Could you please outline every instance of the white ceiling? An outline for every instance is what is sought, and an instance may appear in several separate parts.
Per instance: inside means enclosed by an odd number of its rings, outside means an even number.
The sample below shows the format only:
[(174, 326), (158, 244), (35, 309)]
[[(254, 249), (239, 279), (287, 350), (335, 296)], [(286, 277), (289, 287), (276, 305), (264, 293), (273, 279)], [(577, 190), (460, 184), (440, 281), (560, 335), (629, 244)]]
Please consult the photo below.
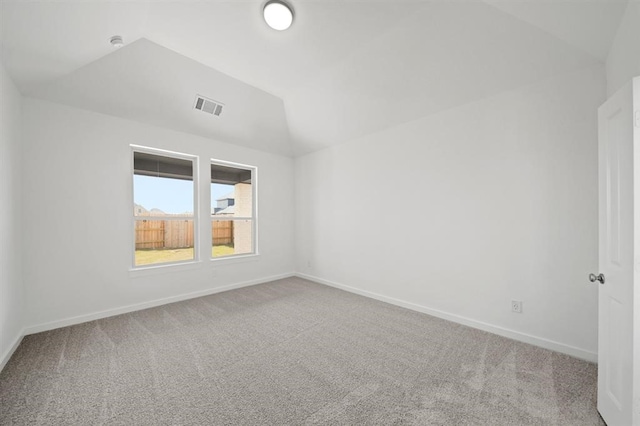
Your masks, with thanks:
[[(24, 94), (225, 140), (273, 152), (301, 154), (364, 135), (400, 123), (594, 63), (604, 61), (626, 6), (626, 0), (585, 0), (351, 1), (347, 0), (325, 1), (290, 0), (297, 12), (294, 24), (289, 31), (279, 32), (269, 29), (261, 18), (261, 0), (153, 2), (125, 1), (1, 1), (2, 62)], [(189, 106), (166, 105), (169, 100), (192, 98), (196, 92), (208, 91), (225, 95), (222, 103), (242, 105), (243, 116), (223, 116), (214, 124), (198, 125)], [(146, 80), (144, 72), (155, 75), (164, 68), (176, 67), (190, 76), (189, 85), (163, 74), (145, 88), (158, 102), (139, 106), (135, 90), (115, 90), (104, 84), (101, 90), (90, 90), (111, 75), (124, 87), (137, 87)], [(262, 120), (244, 102), (249, 92), (271, 106), (281, 99), (284, 104)], [(127, 46), (114, 53), (107, 41), (114, 34), (122, 35)], [(222, 84), (230, 77), (234, 90)], [(273, 123), (265, 132), (265, 120)], [(170, 113), (173, 120), (160, 119)], [(154, 68), (141, 66), (153, 62)]]
[[(37, 97), (81, 108), (204, 136), (257, 149), (268, 147), (268, 151), (287, 156), (293, 155), (282, 99), (240, 81), (147, 40), (143, 38), (51, 82), (35, 85), (30, 89)], [(224, 103), (222, 113), (219, 117), (194, 109), (196, 94)]]

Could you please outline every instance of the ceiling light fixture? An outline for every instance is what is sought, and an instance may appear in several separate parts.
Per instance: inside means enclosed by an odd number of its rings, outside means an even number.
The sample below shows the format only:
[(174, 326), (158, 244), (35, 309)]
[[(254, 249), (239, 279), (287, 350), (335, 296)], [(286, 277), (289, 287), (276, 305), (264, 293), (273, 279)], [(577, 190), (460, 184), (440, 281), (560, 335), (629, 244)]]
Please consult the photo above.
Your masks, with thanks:
[(292, 24), (294, 15), (292, 9), (288, 4), (281, 0), (270, 0), (265, 5), (263, 11), (264, 18), (267, 24), (272, 28), (280, 31), (288, 29)]
[(123, 46), (124, 45), (122, 37), (118, 35), (114, 35), (116, 36), (111, 37), (110, 42), (111, 46), (115, 48), (119, 48)]

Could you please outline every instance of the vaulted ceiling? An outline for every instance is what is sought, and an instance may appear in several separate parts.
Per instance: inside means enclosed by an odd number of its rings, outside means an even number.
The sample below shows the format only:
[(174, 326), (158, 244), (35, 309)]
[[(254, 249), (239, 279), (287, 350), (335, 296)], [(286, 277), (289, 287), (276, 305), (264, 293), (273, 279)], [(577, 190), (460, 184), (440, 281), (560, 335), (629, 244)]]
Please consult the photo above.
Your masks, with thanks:
[[(262, 0), (154, 2), (126, 1), (1, 1), (2, 63), (25, 95), (198, 134), (285, 155), (299, 155), (359, 137), (381, 129), (605, 60), (626, 5), (626, 0), (535, 0), (329, 1), (290, 0), (297, 14), (293, 27), (281, 33), (268, 28), (261, 17)], [(197, 93), (225, 103), (225, 112), (218, 118), (195, 115), (192, 103)], [(126, 47), (114, 51), (107, 41), (115, 34), (123, 36)]]

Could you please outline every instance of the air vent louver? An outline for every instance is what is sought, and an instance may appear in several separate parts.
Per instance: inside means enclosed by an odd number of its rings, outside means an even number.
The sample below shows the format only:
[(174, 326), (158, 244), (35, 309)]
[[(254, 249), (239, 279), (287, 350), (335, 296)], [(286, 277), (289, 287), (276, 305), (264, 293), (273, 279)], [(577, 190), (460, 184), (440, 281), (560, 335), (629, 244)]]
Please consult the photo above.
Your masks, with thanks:
[(203, 112), (217, 116), (220, 116), (224, 106), (225, 105), (217, 101), (212, 100), (199, 95), (197, 95), (195, 104), (194, 108)]

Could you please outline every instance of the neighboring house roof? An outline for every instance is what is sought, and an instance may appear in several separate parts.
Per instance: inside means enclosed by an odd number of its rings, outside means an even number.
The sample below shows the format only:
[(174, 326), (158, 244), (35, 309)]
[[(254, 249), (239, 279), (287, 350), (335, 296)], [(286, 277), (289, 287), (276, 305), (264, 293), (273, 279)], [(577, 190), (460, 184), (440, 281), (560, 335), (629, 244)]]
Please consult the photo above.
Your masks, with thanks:
[(134, 203), (134, 214), (146, 214), (148, 213), (147, 209), (143, 207), (143, 206), (136, 203)]
[(154, 215), (165, 215), (165, 212), (157, 208), (154, 208), (150, 210), (150, 214), (151, 213)]
[(235, 213), (235, 206), (230, 206), (221, 210), (216, 213), (213, 214), (217, 215), (231, 215)]
[(234, 193), (233, 191), (220, 198), (216, 199), (216, 201), (220, 201), (228, 199), (235, 199)]

